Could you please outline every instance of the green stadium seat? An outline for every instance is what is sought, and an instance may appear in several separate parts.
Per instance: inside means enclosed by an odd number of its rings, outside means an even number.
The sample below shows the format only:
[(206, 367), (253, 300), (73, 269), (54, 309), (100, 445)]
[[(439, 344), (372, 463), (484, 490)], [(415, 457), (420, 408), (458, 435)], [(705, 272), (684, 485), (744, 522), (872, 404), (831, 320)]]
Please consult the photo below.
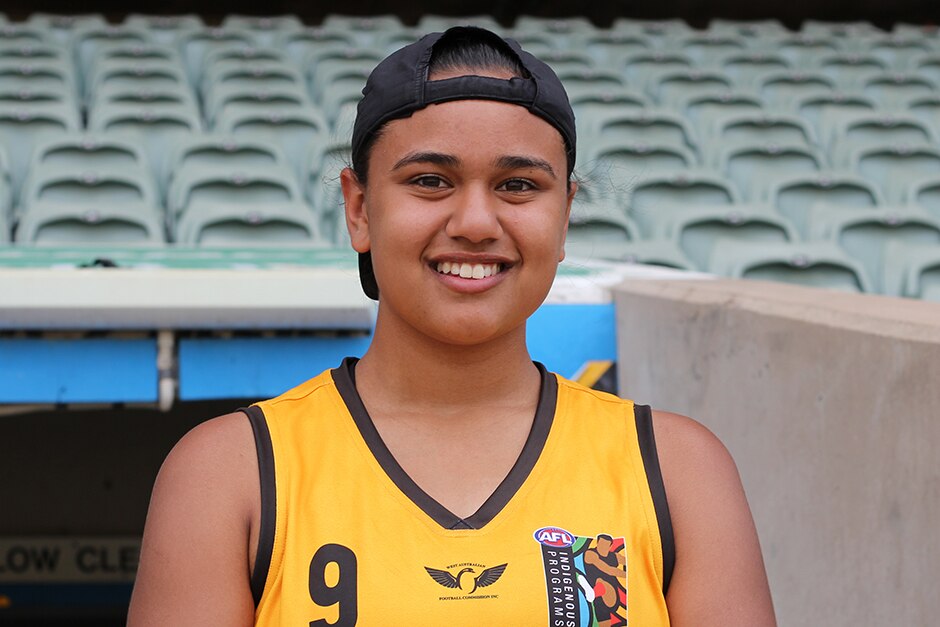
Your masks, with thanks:
[(771, 19), (765, 20), (736, 20), (714, 19), (709, 22), (708, 31), (719, 35), (733, 35), (752, 40), (763, 40), (786, 36), (789, 32), (780, 21)]
[(940, 219), (940, 172), (912, 181), (907, 190), (906, 189), (905, 200), (907, 204), (917, 206), (925, 209), (936, 218)]
[[(571, 73), (576, 75), (579, 72), (586, 72), (599, 71), (594, 69), (594, 61), (586, 52), (570, 49), (548, 49), (550, 50), (538, 51), (539, 58), (549, 65), (557, 74), (566, 73)], [(610, 72), (618, 77), (616, 85), (622, 85), (623, 81), (617, 72)]]
[(883, 36), (884, 32), (868, 22), (862, 21), (825, 21), (809, 19), (803, 22), (801, 31), (810, 37), (828, 37), (841, 46), (850, 45), (854, 40), (860, 46), (864, 46), (875, 37)]
[(57, 44), (43, 43), (23, 43), (17, 42), (7, 43), (0, 40), (0, 63), (8, 64), (12, 62), (19, 64), (28, 63), (36, 61), (42, 62), (55, 61), (62, 63), (64, 67), (70, 67), (71, 61), (65, 47)]
[(18, 197), (21, 185), (26, 176), (33, 148), (42, 139), (79, 130), (78, 116), (76, 108), (64, 103), (45, 103), (41, 105), (32, 103), (28, 106), (0, 105), (0, 144), (5, 150), (10, 159), (9, 165), (14, 197)]
[(699, 68), (713, 68), (720, 67), (720, 60), (730, 54), (743, 52), (749, 48), (745, 38), (731, 34), (723, 34), (711, 32), (703, 34), (696, 34), (676, 41), (677, 47), (692, 60), (695, 66)]
[(637, 240), (620, 243), (613, 243), (586, 241), (574, 241), (565, 245), (566, 258), (573, 259), (613, 261), (622, 263), (651, 265), (686, 271), (695, 270), (694, 264), (688, 260), (674, 242), (663, 240)]
[(761, 112), (763, 113), (746, 113), (724, 117), (715, 125), (715, 138), (726, 146), (765, 143), (774, 143), (782, 145), (795, 145), (814, 146), (818, 144), (817, 137), (808, 123), (797, 115), (782, 113)]
[[(357, 106), (362, 97), (362, 86), (360, 85), (348, 82), (342, 82), (331, 87), (323, 97), (321, 107), (332, 129), (336, 129), (340, 118), (345, 108), (349, 105)], [(351, 129), (349, 135), (351, 138)]]
[(700, 94), (691, 97), (680, 105), (682, 114), (688, 119), (697, 131), (700, 138), (707, 140), (714, 136), (719, 122), (726, 117), (745, 114), (758, 114), (764, 110), (764, 105), (760, 98), (752, 93), (737, 91), (720, 91), (714, 93)]
[(113, 166), (106, 169), (92, 169), (87, 166), (82, 170), (77, 171), (65, 168), (47, 169), (31, 172), (22, 192), (18, 215), (25, 215), (35, 206), (43, 204), (65, 205), (69, 203), (105, 207), (115, 205), (121, 206), (154, 208), (160, 206), (160, 196), (155, 187), (151, 176), (136, 165), (119, 167)]
[(301, 20), (295, 15), (259, 16), (250, 16), (234, 14), (229, 14), (223, 19), (222, 28), (250, 31), (260, 46), (272, 46), (283, 33), (303, 31), (304, 25)]
[(61, 246), (78, 244), (83, 245), (117, 244), (124, 246), (162, 246), (166, 240), (157, 209), (124, 204), (103, 205), (99, 204), (84, 205), (72, 200), (63, 202), (44, 202), (33, 205), (20, 217), (15, 234), (16, 244)]
[(611, 91), (628, 89), (622, 76), (616, 72), (606, 70), (584, 69), (570, 68), (556, 71), (559, 78), (564, 84), (566, 89), (583, 90), (606, 90)]
[(728, 76), (717, 70), (682, 69), (668, 72), (660, 75), (648, 83), (648, 90), (653, 100), (662, 106), (674, 109), (681, 109), (684, 103), (694, 97), (719, 92), (728, 92), (732, 87), (732, 81)]
[(886, 262), (884, 251), (888, 242), (897, 242), (909, 245), (931, 244), (940, 249), (940, 221), (930, 217), (921, 208), (909, 207), (885, 207), (863, 211), (822, 204), (811, 207), (808, 228), (810, 239), (835, 242), (851, 256), (861, 262), (872, 281), (875, 290), (883, 292), (883, 267)]
[(333, 143), (340, 143), (350, 145), (357, 111), (358, 103), (350, 102), (346, 102), (339, 109), (328, 137), (328, 142)]
[(165, 45), (174, 45), (182, 34), (188, 31), (193, 31), (205, 28), (205, 24), (200, 16), (195, 14), (153, 15), (130, 13), (125, 19), (123, 24), (128, 27), (147, 31), (154, 43)]
[(306, 70), (307, 58), (311, 53), (326, 48), (352, 48), (355, 44), (355, 39), (352, 33), (340, 28), (309, 27), (299, 31), (282, 33), (275, 43), (276, 48), (284, 51), (287, 57), (295, 66), (302, 70)]
[(860, 149), (853, 154), (851, 162), (854, 169), (862, 176), (880, 187), (888, 203), (902, 203), (911, 184), (926, 177), (936, 175), (940, 170), (940, 149), (933, 146), (884, 145)]
[(757, 84), (758, 79), (762, 76), (775, 72), (786, 71), (790, 69), (790, 64), (784, 57), (772, 53), (756, 50), (749, 51), (736, 51), (716, 59), (715, 65), (723, 71), (731, 80), (736, 89), (753, 89)]
[(926, 38), (916, 36), (912, 37), (895, 34), (872, 40), (867, 47), (868, 54), (880, 59), (889, 70), (904, 71), (915, 69), (914, 61), (919, 57), (932, 51)]
[(907, 103), (907, 111), (916, 116), (930, 126), (936, 134), (940, 135), (940, 93), (922, 96), (920, 96), (910, 99)]
[(873, 287), (862, 265), (850, 257), (837, 246), (829, 242), (729, 242), (719, 239), (714, 245), (709, 263), (710, 271), (723, 276), (770, 281), (776, 281), (843, 291), (872, 293)]
[(666, 145), (697, 151), (698, 143), (693, 131), (687, 120), (678, 114), (657, 110), (643, 110), (645, 111), (614, 113), (603, 116), (598, 116), (594, 130), (595, 135), (607, 138), (615, 138), (627, 142), (643, 142), (651, 144)]
[(709, 260), (717, 241), (723, 240), (729, 243), (746, 242), (788, 242), (800, 240), (797, 231), (787, 220), (774, 213), (768, 205), (736, 204), (724, 206), (707, 206), (678, 207), (662, 213), (654, 226), (654, 239), (663, 239), (675, 242), (683, 253), (699, 270), (707, 271)]
[(313, 106), (303, 86), (285, 86), (268, 89), (247, 87), (237, 84), (224, 84), (213, 87), (206, 95), (204, 99), (204, 107), (207, 124), (211, 127), (215, 126), (219, 118), (227, 108), (234, 106), (245, 110), (252, 108), (263, 114), (279, 114), (288, 113), (296, 109)]
[(256, 47), (255, 39), (249, 31), (238, 29), (212, 28), (203, 28), (196, 30), (185, 30), (178, 35), (176, 45), (181, 52), (185, 69), (192, 85), (198, 85), (201, 80), (204, 63), (211, 52), (215, 50), (229, 48), (233, 46)]
[[(282, 50), (272, 47), (261, 47), (235, 45), (227, 47), (220, 47), (209, 52), (204, 63), (204, 71), (211, 71), (215, 64), (221, 62), (230, 62), (241, 63), (247, 66), (252, 66), (257, 63), (290, 63), (289, 59)], [(292, 64), (291, 69), (296, 69)]]
[(322, 102), (327, 91), (341, 84), (346, 84), (357, 86), (361, 89), (365, 84), (377, 62), (371, 59), (342, 60), (338, 59), (325, 59), (317, 64), (316, 69), (307, 74), (308, 91), (314, 102), (318, 103)]
[(636, 178), (626, 196), (624, 203), (628, 210), (628, 216), (634, 219), (646, 236), (654, 234), (663, 214), (673, 209), (691, 206), (725, 206), (740, 203), (741, 199), (738, 193), (725, 178), (711, 171), (699, 170), (680, 170), (682, 171), (653, 173)]
[(423, 31), (415, 29), (406, 29), (398, 31), (393, 31), (383, 34), (376, 35), (374, 39), (373, 48), (380, 51), (386, 56), (399, 49), (416, 41), (425, 34), (431, 31)]
[(592, 33), (598, 30), (587, 17), (567, 17), (563, 18), (545, 17), (540, 17), (529, 15), (521, 15), (515, 20), (514, 27), (515, 31), (526, 31), (545, 32), (554, 37), (564, 37), (579, 33)]
[(304, 172), (303, 168), (312, 145), (323, 142), (329, 135), (330, 129), (328, 122), (320, 110), (310, 106), (279, 113), (262, 113), (251, 107), (232, 105), (222, 112), (216, 124), (215, 131), (270, 141), (280, 146), (290, 163), (294, 164), (297, 171), (298, 180), (302, 180)]
[[(11, 228), (8, 216), (8, 211), (4, 210), (0, 207), (0, 245), (7, 245), (11, 240)], [(4, 185), (1, 182), (0, 185)]]
[(694, 67), (693, 61), (686, 55), (679, 53), (660, 50), (654, 50), (630, 55), (624, 59), (622, 69), (627, 80), (627, 85), (632, 88), (645, 91), (650, 83), (654, 81), (658, 76), (677, 70), (686, 70)]
[(859, 94), (829, 91), (829, 89), (819, 93), (812, 93), (804, 96), (795, 102), (793, 108), (801, 118), (809, 122), (822, 142), (826, 143), (829, 129), (844, 120), (861, 113), (870, 113), (878, 107), (871, 98)]
[(910, 61), (910, 70), (919, 75), (924, 76), (935, 85), (940, 85), (940, 51), (933, 51), (915, 56)]
[(869, 54), (865, 55), (853, 53), (837, 53), (827, 55), (818, 60), (816, 68), (833, 81), (838, 89), (848, 91), (860, 89), (864, 86), (865, 82), (873, 76), (884, 73), (889, 68), (882, 60), (875, 56)]
[(304, 181), (306, 187), (305, 192), (310, 204), (319, 217), (321, 226), (320, 232), (327, 238), (339, 245), (346, 243), (348, 238), (343, 215), (344, 200), (339, 180), (341, 171), (351, 162), (351, 149), (348, 142), (328, 142), (318, 146), (312, 146), (307, 160), (308, 164)]
[(804, 29), (800, 34), (791, 34), (778, 39), (767, 39), (767, 49), (774, 51), (787, 60), (791, 68), (806, 68), (813, 67), (816, 61), (820, 58), (827, 55), (840, 52), (839, 44), (829, 35), (820, 35), (814, 36)]
[(748, 145), (735, 144), (722, 151), (719, 158), (719, 171), (728, 176), (746, 200), (753, 202), (766, 202), (775, 181), (802, 175), (811, 175), (821, 171), (825, 165), (824, 157), (818, 151), (803, 144), (784, 144), (769, 143)]
[[(13, 204), (13, 186), (10, 168), (9, 158), (5, 149), (0, 145), (0, 216), (8, 217), (12, 214)], [(8, 221), (7, 227), (12, 226)]]
[(808, 229), (809, 209), (816, 204), (823, 203), (864, 210), (883, 205), (884, 201), (879, 190), (866, 180), (853, 173), (836, 171), (827, 171), (814, 174), (796, 176), (775, 182), (768, 195), (770, 204), (796, 226), (801, 233), (806, 234)]
[(94, 111), (102, 107), (116, 106), (138, 110), (147, 110), (156, 112), (179, 113), (185, 117), (199, 119), (201, 115), (194, 94), (188, 85), (173, 87), (165, 87), (159, 90), (141, 89), (114, 84), (114, 85), (105, 84), (91, 94), (92, 100), (88, 105), (89, 112), (94, 116)]
[(177, 243), (186, 245), (239, 247), (328, 246), (319, 236), (316, 217), (310, 208), (300, 203), (266, 203), (253, 207), (234, 206), (230, 203), (219, 203), (203, 202), (188, 209), (181, 218), (177, 226)]
[(614, 203), (582, 199), (575, 201), (570, 215), (565, 247), (567, 252), (584, 256), (590, 256), (613, 260), (619, 259), (624, 246), (639, 239), (638, 229), (624, 214), (623, 210)]
[(305, 84), (302, 74), (292, 66), (284, 62), (254, 61), (249, 63), (232, 59), (218, 61), (205, 69), (201, 86), (201, 95), (204, 101), (215, 88), (226, 86), (257, 92), (278, 90), (282, 88), (292, 88), (299, 92)]
[(863, 92), (878, 102), (880, 107), (888, 109), (895, 108), (904, 108), (907, 102), (912, 99), (931, 94), (935, 92), (937, 88), (930, 80), (918, 74), (911, 73), (895, 72), (875, 75), (866, 80), (863, 88)]
[(579, 137), (587, 137), (595, 132), (597, 125), (596, 121), (617, 113), (640, 111), (647, 108), (650, 104), (648, 97), (642, 92), (626, 87), (611, 87), (586, 84), (566, 85), (570, 103), (575, 113)]
[(453, 26), (465, 26), (470, 25), (485, 28), (500, 33), (505, 30), (501, 24), (494, 18), (490, 15), (483, 14), (454, 16), (424, 14), (419, 19), (416, 26), (416, 30), (422, 32), (442, 32)]
[(326, 16), (322, 23), (322, 27), (344, 29), (355, 36), (355, 45), (369, 47), (389, 33), (406, 29), (397, 15), (382, 15), (356, 16), (332, 14)]
[(846, 118), (832, 128), (832, 135), (829, 140), (829, 150), (833, 163), (839, 166), (850, 166), (852, 157), (857, 152), (865, 148), (883, 146), (928, 146), (938, 141), (931, 128), (915, 116), (908, 114), (885, 113), (881, 114), (869, 113)]
[(176, 172), (169, 189), (167, 206), (170, 223), (175, 224), (191, 209), (202, 204), (225, 204), (243, 211), (252, 208), (258, 209), (271, 204), (288, 203), (302, 203), (302, 199), (294, 177), (290, 171), (271, 168), (246, 170), (242, 171), (212, 167), (193, 168)]
[(0, 62), (0, 88), (5, 90), (16, 89), (24, 91), (35, 90), (59, 90), (64, 94), (73, 95), (77, 93), (75, 78), (67, 63), (56, 59), (49, 59), (22, 62), (15, 60), (8, 60)]
[(0, 42), (7, 44), (26, 45), (49, 44), (54, 44), (58, 43), (51, 32), (46, 29), (22, 23), (8, 23), (0, 25)]
[[(769, 106), (784, 109), (793, 109), (800, 99), (810, 94), (815, 94), (822, 90), (836, 91), (836, 82), (821, 72), (806, 72), (798, 70), (781, 72), (772, 72), (757, 79), (757, 92)], [(807, 66), (791, 60), (792, 67), (798, 68)]]
[(185, 73), (178, 62), (161, 60), (129, 62), (122, 60), (102, 60), (97, 63), (85, 83), (84, 102), (91, 103), (94, 99), (94, 93), (107, 85), (116, 90), (132, 90), (158, 93), (165, 90), (175, 92), (186, 90), (189, 86)]
[(616, 33), (635, 34), (643, 36), (650, 40), (656, 48), (667, 49), (676, 47), (677, 42), (697, 33), (687, 23), (680, 19), (658, 20), (638, 20), (627, 18), (616, 18), (611, 27), (611, 31)]
[(653, 42), (641, 35), (620, 33), (602, 30), (591, 33), (582, 34), (576, 38), (577, 49), (583, 50), (595, 61), (595, 67), (623, 68), (628, 57), (634, 54), (648, 52), (653, 49)]
[(203, 171), (210, 169), (233, 172), (248, 171), (263, 171), (267, 169), (283, 170), (290, 173), (290, 165), (279, 146), (271, 142), (232, 135), (220, 135), (213, 134), (191, 136), (179, 142), (175, 147), (169, 158), (168, 185), (172, 183), (173, 178), (179, 174), (190, 170)]
[(166, 175), (166, 161), (170, 152), (179, 141), (202, 130), (202, 122), (198, 116), (182, 109), (172, 110), (111, 103), (99, 103), (92, 109), (89, 121), (89, 129), (96, 132), (117, 133), (137, 141), (141, 142), (152, 168), (156, 180), (164, 180)]
[(886, 246), (883, 254), (886, 262), (884, 272), (884, 292), (891, 295), (921, 299), (927, 301), (940, 303), (940, 247), (932, 244), (914, 246), (905, 242), (889, 242)]
[(68, 45), (72, 39), (74, 33), (80, 30), (94, 28), (107, 28), (107, 22), (104, 16), (100, 14), (84, 14), (66, 15), (37, 12), (30, 15), (25, 24), (32, 27), (46, 31), (50, 39), (61, 45)]
[(105, 171), (135, 168), (142, 173), (149, 175), (151, 170), (143, 150), (137, 143), (107, 134), (74, 134), (55, 136), (36, 143), (30, 164), (28, 179), (53, 171), (80, 174), (90, 171)]
[(592, 176), (602, 176), (621, 181), (630, 180), (653, 172), (666, 171), (675, 171), (698, 166), (697, 157), (688, 149), (668, 144), (660, 144), (640, 142), (628, 142), (618, 138), (602, 138), (593, 142), (582, 151), (578, 164), (579, 171), (590, 171)]
[(109, 25), (102, 27), (81, 28), (75, 31), (72, 38), (72, 46), (75, 52), (80, 73), (85, 77), (91, 72), (93, 59), (104, 49), (119, 46), (123, 47), (129, 45), (145, 45), (151, 43), (149, 33), (145, 30), (125, 26)]

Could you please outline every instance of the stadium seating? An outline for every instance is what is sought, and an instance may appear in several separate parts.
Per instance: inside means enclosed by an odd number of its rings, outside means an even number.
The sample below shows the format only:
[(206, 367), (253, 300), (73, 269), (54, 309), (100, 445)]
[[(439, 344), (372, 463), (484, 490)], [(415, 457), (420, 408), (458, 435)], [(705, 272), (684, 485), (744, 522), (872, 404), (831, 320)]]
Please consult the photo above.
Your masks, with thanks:
[(940, 251), (935, 244), (912, 245), (906, 242), (890, 242), (886, 245), (883, 255), (886, 261), (884, 269), (884, 292), (891, 295), (922, 299), (940, 303)]
[(38, 12), (24, 22), (0, 22), (0, 243), (6, 246), (125, 241), (134, 246), (296, 245), (303, 248), (346, 243), (338, 172), (348, 163), (352, 122), (366, 76), (386, 54), (426, 32), (458, 24), (478, 24), (513, 36), (555, 68), (566, 85), (578, 125), (581, 188), (569, 235), (569, 254), (912, 295), (933, 294), (931, 257), (940, 211), (940, 45), (924, 29), (900, 26), (889, 34), (865, 23), (806, 22), (796, 33), (775, 22), (714, 21), (701, 31), (679, 21), (618, 20), (602, 29), (585, 19), (523, 18), (504, 25), (487, 16), (424, 16), (408, 27), (397, 16), (329, 16), (319, 25), (305, 25), (294, 16), (227, 15), (219, 26), (209, 26), (197, 15), (162, 16), (131, 14), (120, 24), (96, 14), (66, 16)]

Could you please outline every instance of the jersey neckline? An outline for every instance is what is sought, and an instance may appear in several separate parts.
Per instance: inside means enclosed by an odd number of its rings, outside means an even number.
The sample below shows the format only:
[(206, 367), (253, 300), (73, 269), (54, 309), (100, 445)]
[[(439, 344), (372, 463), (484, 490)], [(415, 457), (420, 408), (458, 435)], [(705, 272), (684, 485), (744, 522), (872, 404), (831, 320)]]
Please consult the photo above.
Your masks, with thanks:
[(558, 388), (557, 379), (540, 363), (534, 362), (541, 376), (540, 393), (532, 426), (519, 456), (507, 475), (476, 512), (465, 519), (457, 516), (424, 491), (402, 468), (384, 443), (364, 405), (355, 384), (355, 368), (358, 358), (346, 357), (340, 366), (331, 371), (332, 378), (360, 434), (379, 466), (404, 495), (436, 523), (446, 530), (481, 529), (501, 512), (522, 486), (531, 473), (543, 450), (554, 419)]

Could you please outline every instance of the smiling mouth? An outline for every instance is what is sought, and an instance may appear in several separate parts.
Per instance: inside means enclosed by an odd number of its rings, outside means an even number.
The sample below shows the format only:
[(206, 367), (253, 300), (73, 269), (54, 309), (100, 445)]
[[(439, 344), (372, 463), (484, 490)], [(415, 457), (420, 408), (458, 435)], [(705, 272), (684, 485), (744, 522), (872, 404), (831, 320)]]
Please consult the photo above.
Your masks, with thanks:
[(456, 276), (466, 279), (484, 279), (504, 271), (508, 267), (501, 263), (483, 264), (475, 264), (445, 261), (436, 264), (436, 271), (441, 274)]

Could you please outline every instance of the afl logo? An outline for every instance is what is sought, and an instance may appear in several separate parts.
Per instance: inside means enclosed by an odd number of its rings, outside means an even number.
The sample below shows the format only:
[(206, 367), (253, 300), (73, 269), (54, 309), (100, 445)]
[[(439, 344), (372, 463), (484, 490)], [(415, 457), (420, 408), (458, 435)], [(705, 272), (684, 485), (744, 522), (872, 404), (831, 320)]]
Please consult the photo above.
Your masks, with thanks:
[(534, 538), (542, 545), (555, 548), (562, 548), (574, 545), (575, 537), (563, 529), (556, 527), (544, 527), (537, 530), (534, 534)]

